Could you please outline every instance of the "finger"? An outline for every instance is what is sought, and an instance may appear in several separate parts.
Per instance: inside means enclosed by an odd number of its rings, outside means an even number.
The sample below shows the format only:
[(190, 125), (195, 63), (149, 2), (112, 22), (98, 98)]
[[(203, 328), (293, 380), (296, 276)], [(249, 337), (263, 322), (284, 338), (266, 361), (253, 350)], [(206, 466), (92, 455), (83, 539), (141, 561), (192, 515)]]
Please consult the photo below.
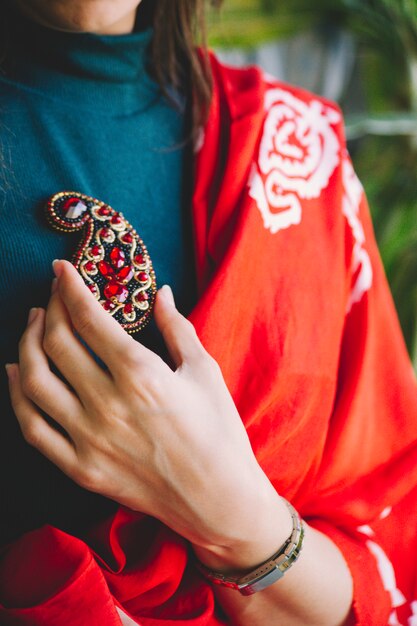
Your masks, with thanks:
[(191, 322), (181, 315), (176, 308), (172, 292), (169, 286), (165, 285), (158, 291), (156, 299), (154, 314), (156, 323), (158, 328), (162, 334), (167, 347), (176, 367), (178, 367), (186, 361), (190, 362), (200, 358), (207, 354), (199, 339)]
[(81, 277), (71, 263), (63, 260), (54, 261), (54, 271), (58, 279), (58, 290), (68, 312), (73, 326), (90, 348), (97, 354), (113, 373), (133, 350), (145, 358), (153, 353), (129, 336), (114, 318), (106, 312), (84, 283)]
[(9, 380), (9, 387), (12, 405), (14, 410), (24, 437), (27, 442), (34, 447), (70, 477), (75, 476), (78, 464), (78, 458), (73, 444), (45, 421), (33, 403), (25, 396), (21, 384), (19, 369), (18, 364), (8, 365), (7, 371)]
[(97, 403), (97, 399), (104, 398), (112, 389), (113, 384), (110, 375), (98, 365), (92, 356), (74, 333), (69, 315), (57, 290), (51, 297), (46, 313), (45, 328), (45, 335), (43, 339), (43, 347), (45, 351), (61, 373), (75, 391), (84, 406), (88, 407)]
[(25, 395), (40, 408), (68, 431), (72, 430), (75, 424), (81, 420), (82, 412), (82, 407), (77, 397), (70, 390), (67, 385), (56, 376), (50, 369), (47, 357), (42, 347), (42, 342), (44, 334), (45, 318), (45, 312), (41, 309), (33, 309), (31, 314), (28, 325), (19, 344), (20, 381)]

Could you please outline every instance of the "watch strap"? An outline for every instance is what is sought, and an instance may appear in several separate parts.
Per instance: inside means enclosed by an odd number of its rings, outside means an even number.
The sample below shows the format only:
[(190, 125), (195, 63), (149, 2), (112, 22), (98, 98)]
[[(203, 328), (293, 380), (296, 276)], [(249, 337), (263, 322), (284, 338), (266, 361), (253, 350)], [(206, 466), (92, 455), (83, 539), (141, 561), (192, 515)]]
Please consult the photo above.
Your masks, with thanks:
[(283, 577), (286, 572), (297, 560), (300, 554), (302, 548), (304, 537), (304, 527), (303, 522), (296, 510), (288, 501), (283, 498), (290, 511), (292, 519), (293, 527), (291, 534), (288, 538), (272, 556), (257, 567), (244, 575), (236, 576), (227, 575), (212, 570), (198, 561), (198, 567), (202, 574), (212, 583), (237, 590), (243, 595), (247, 596), (253, 594), (266, 588)]

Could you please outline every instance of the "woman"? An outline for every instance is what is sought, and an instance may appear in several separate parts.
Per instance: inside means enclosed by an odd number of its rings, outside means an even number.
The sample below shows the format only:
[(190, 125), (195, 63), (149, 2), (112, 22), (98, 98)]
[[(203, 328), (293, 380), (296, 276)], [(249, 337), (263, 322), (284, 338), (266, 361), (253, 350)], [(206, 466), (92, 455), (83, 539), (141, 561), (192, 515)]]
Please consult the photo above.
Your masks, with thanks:
[[(56, 1), (19, 0), (2, 9), (6, 41), (0, 87), (3, 136), (2, 333), (12, 406), (4, 397), (3, 547), (0, 571), (1, 624), (161, 624), (318, 625), (414, 623), (415, 488), (417, 476), (416, 388), (376, 248), (365, 200), (346, 153), (340, 112), (334, 104), (265, 77), (257, 70), (230, 70), (210, 58), (211, 83), (204, 54), (197, 55), (192, 45), (192, 23), (201, 14), (203, 2), (187, 0)], [(123, 214), (145, 240), (159, 284), (172, 283), (177, 299), (167, 285), (158, 290), (153, 309), (154, 322), (133, 339), (99, 303), (68, 260), (55, 261), (51, 296), (47, 292), (52, 259), (71, 259), (80, 236), (51, 230), (43, 214), (47, 198), (66, 190), (81, 192), (72, 199), (99, 198)], [(72, 218), (87, 208), (69, 204)], [(20, 314), (31, 306), (26, 329)], [(190, 137), (194, 138), (195, 156), (190, 155)]]

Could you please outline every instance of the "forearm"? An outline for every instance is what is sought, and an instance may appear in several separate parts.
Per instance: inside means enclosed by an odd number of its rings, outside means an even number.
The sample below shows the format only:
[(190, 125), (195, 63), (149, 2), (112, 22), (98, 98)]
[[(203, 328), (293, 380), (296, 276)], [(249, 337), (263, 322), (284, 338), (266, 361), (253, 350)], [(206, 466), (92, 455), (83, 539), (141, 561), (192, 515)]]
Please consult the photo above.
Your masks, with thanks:
[[(353, 586), (351, 576), (345, 561), (338, 548), (328, 537), (305, 524), (305, 535), (303, 548), (298, 559), (286, 573), (284, 577), (264, 590), (246, 597), (234, 590), (214, 585), (215, 595), (234, 626), (266, 626), (272, 623), (288, 626), (347, 626), (354, 623), (351, 610)], [(208, 566), (219, 571), (232, 572), (234, 567), (236, 573), (257, 565), (265, 558), (267, 541), (271, 541), (268, 557), (279, 547), (283, 533), (273, 542), (272, 538), (274, 527), (276, 538), (280, 527), (289, 536), (288, 513), (284, 507), (275, 507), (274, 516), (267, 517), (260, 525), (262, 539), (258, 541), (252, 537), (247, 543), (227, 550), (195, 548), (197, 555)], [(255, 562), (255, 556), (257, 549), (260, 558)]]

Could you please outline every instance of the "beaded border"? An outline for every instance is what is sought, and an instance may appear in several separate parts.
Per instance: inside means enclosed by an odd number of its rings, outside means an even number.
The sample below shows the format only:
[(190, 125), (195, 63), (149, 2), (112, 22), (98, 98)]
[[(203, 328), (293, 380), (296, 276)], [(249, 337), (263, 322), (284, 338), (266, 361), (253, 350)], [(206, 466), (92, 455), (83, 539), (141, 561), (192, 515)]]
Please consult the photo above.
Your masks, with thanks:
[[(131, 335), (143, 329), (150, 321), (157, 290), (156, 277), (147, 248), (140, 236), (122, 214), (100, 200), (79, 192), (61, 191), (50, 197), (46, 205), (47, 218), (50, 225), (56, 230), (67, 233), (84, 229), (81, 240), (72, 258), (72, 262), (88, 287), (103, 306), (120, 324)], [(127, 289), (129, 300), (118, 301), (117, 296), (111, 298), (105, 297), (94, 277), (105, 280), (105, 275), (99, 271), (100, 263), (112, 272), (109, 280), (120, 286), (123, 295)], [(124, 258), (128, 247), (130, 265), (114, 268), (112, 264), (105, 261), (110, 246), (121, 250)], [(62, 216), (62, 207), (65, 203), (79, 199), (85, 207), (78, 216)], [(121, 310), (125, 322), (115, 317)], [(126, 276), (122, 279), (117, 277), (124, 268)], [(135, 261), (137, 256), (143, 257), (143, 264)], [(99, 235), (106, 231), (107, 238)], [(120, 270), (119, 274), (116, 274), (116, 268)], [(136, 299), (142, 297), (142, 302)]]

